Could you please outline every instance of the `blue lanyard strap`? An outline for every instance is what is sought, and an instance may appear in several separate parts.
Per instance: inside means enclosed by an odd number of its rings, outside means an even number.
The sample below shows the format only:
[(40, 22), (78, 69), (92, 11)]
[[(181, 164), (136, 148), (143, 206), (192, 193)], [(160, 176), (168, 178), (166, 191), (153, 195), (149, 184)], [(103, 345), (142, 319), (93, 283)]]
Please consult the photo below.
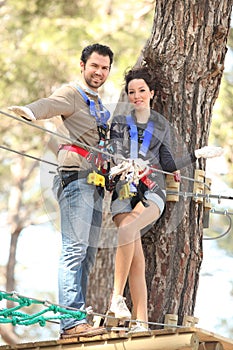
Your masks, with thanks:
[(94, 100), (90, 99), (82, 89), (78, 86), (76, 86), (76, 88), (82, 96), (85, 101), (89, 107), (90, 113), (96, 119), (97, 125), (103, 127), (103, 128), (107, 128), (107, 122), (110, 117), (110, 112), (103, 106), (102, 101), (98, 98), (99, 109), (97, 112), (96, 106)]
[(138, 156), (139, 154), (145, 157), (149, 148), (154, 128), (154, 123), (153, 121), (149, 121), (145, 130), (144, 135), (143, 141), (140, 147), (140, 149), (138, 152), (138, 132), (137, 127), (133, 118), (131, 115), (127, 115), (129, 116), (126, 116), (126, 120), (129, 127), (130, 139), (130, 158), (134, 159), (139, 157)]

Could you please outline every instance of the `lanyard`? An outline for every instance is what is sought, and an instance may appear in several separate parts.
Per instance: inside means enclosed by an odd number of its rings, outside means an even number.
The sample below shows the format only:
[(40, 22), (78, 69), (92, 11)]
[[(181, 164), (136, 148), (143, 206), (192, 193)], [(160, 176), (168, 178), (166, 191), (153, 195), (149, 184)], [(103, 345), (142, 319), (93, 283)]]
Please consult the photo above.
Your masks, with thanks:
[(107, 127), (107, 122), (110, 117), (110, 113), (103, 105), (100, 99), (98, 98), (99, 109), (97, 112), (96, 106), (94, 100), (91, 100), (82, 89), (78, 86), (76, 86), (76, 88), (82, 96), (85, 101), (89, 107), (90, 113), (96, 119), (97, 125), (104, 128), (105, 130)]
[(153, 121), (149, 121), (145, 130), (144, 135), (143, 141), (140, 147), (140, 149), (138, 152), (138, 132), (137, 127), (133, 118), (130, 114), (126, 118), (127, 123), (130, 128), (129, 130), (130, 136), (130, 157), (133, 159), (138, 158), (139, 154), (145, 157), (149, 147), (153, 133), (154, 127), (154, 123)]

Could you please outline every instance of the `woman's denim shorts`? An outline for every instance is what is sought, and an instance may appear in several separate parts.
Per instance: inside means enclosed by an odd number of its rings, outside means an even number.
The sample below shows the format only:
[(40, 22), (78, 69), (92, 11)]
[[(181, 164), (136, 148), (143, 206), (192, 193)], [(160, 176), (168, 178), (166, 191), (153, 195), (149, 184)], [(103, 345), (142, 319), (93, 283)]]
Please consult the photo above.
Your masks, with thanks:
[[(120, 200), (121, 199), (117, 198), (116, 199), (112, 201), (111, 206), (112, 217), (113, 217), (118, 214), (131, 212), (132, 211), (131, 198), (124, 199)], [(149, 200), (155, 203), (158, 207), (160, 211), (160, 217), (163, 212), (165, 205), (165, 203), (162, 197), (157, 194), (157, 193), (149, 191), (145, 191), (144, 196), (146, 200)], [(162, 193), (163, 192), (165, 196), (166, 194), (166, 193), (163, 189)]]

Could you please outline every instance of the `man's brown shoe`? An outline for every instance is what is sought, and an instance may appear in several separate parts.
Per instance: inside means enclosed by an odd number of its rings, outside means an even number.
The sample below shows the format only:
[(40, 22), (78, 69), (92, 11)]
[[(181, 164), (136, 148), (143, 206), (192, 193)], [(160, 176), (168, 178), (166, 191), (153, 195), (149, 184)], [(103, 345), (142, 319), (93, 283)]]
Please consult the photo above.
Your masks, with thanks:
[(93, 327), (90, 325), (86, 323), (82, 323), (84, 324), (80, 324), (72, 328), (66, 330), (61, 334), (60, 339), (63, 339), (75, 337), (90, 337), (98, 335), (106, 334), (107, 332), (106, 328), (102, 327)]

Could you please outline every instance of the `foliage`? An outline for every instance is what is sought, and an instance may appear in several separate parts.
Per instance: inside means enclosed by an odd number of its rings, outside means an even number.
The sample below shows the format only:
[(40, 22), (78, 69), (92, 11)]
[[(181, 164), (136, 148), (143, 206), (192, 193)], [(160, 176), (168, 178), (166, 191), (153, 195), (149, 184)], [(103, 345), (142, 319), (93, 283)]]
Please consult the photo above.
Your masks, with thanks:
[[(233, 188), (233, 117), (232, 119), (233, 111), (233, 65), (230, 65), (224, 73), (218, 98), (214, 108), (209, 143), (223, 147), (225, 151), (225, 159), (227, 163), (228, 172), (226, 173), (224, 169), (215, 169), (219, 171), (219, 176), (221, 180), (228, 184), (229, 188)], [(233, 231), (232, 228), (225, 238), (217, 241), (219, 247), (223, 249), (228, 253), (232, 255), (233, 253)], [(208, 230), (208, 235), (215, 236), (218, 231), (220, 233), (224, 231), (226, 220), (224, 216), (219, 216), (218, 218), (214, 218), (213, 222), (210, 226), (214, 228), (214, 231)], [(230, 33), (228, 39), (228, 47), (230, 58), (233, 54), (233, 28), (230, 28)], [(224, 206), (222, 210), (229, 208), (230, 212), (232, 212), (232, 201), (225, 201)]]
[(233, 89), (232, 72), (228, 72), (230, 73), (225, 73), (222, 82), (219, 97), (215, 107), (213, 119), (212, 124), (210, 142), (220, 145), (225, 148), (225, 156), (228, 164), (229, 172), (224, 178), (231, 188), (233, 185), (233, 117), (232, 119), (233, 111)]
[[(7, 107), (13, 105), (24, 105), (36, 99), (47, 96), (56, 88), (66, 82), (76, 79), (80, 72), (79, 64), (81, 51), (85, 45), (97, 42), (110, 46), (115, 54), (113, 66), (111, 72), (111, 82), (102, 93), (112, 94), (111, 100), (117, 101), (122, 81), (123, 72), (127, 66), (134, 65), (140, 53), (151, 30), (154, 4), (154, 0), (144, 0), (137, 2), (130, 0), (126, 2), (108, 0), (104, 2), (99, 0), (92, 1), (88, 0), (61, 1), (29, 0), (6, 0), (0, 2), (1, 25), (0, 30), (1, 43), (0, 64), (0, 109), (8, 113)], [(21, 182), (19, 186), (22, 187), (20, 209), (17, 214), (19, 220), (27, 225), (43, 220), (44, 204), (40, 191), (40, 173), (36, 162), (34, 172), (30, 173), (35, 161), (5, 150), (0, 149), (0, 177), (2, 185), (0, 209), (2, 213), (7, 212), (9, 217), (14, 218), (10, 201), (15, 200), (13, 188), (17, 181), (30, 174), (27, 182)], [(8, 118), (1, 114), (1, 126), (0, 133), (2, 145), (41, 158), (47, 156), (50, 139), (46, 134), (22, 123)], [(53, 211), (53, 206), (51, 192), (46, 199), (46, 210)], [(43, 181), (48, 182), (49, 173), (43, 171)], [(35, 339), (36, 331), (30, 330), (30, 335)], [(18, 170), (21, 163), (23, 171)], [(51, 124), (45, 126), (51, 128)], [(143, 27), (143, 31), (138, 29)], [(39, 292), (35, 291), (35, 296)], [(36, 335), (40, 338), (41, 334)]]
[[(3, 25), (1, 31), (2, 43), (1, 66), (0, 70), (2, 75), (0, 94), (1, 105), (18, 104), (23, 104), (35, 99), (49, 94), (53, 88), (62, 83), (74, 79), (79, 73), (79, 56), (83, 47), (94, 42), (100, 42), (110, 46), (115, 53), (115, 61), (111, 78), (118, 86), (122, 76), (122, 72), (129, 64), (134, 64), (144, 44), (152, 25), (153, 1), (143, 1), (136, 3), (131, 0), (126, 2), (118, 1), (111, 1), (103, 2), (99, 0), (93, 1), (50, 1), (34, 0), (26, 1), (8, 0), (2, 7), (1, 12)], [(141, 27), (145, 28), (143, 32), (136, 30)], [(133, 7), (134, 11), (130, 11)]]
[[(1, 2), (0, 9), (2, 24), (0, 31), (1, 38), (0, 71), (1, 76), (0, 87), (0, 101), (1, 109), (5, 109), (11, 105), (23, 105), (39, 98), (47, 96), (57, 87), (65, 82), (76, 79), (79, 74), (79, 56), (83, 47), (94, 42), (100, 42), (110, 46), (116, 54), (111, 76), (113, 82), (119, 90), (121, 84), (123, 70), (129, 65), (135, 63), (141, 49), (144, 45), (152, 24), (154, 2), (145, 0), (136, 4), (131, 0), (124, 3), (120, 0), (103, 2), (99, 0), (93, 1), (86, 0), (69, 2), (59, 1), (30, 0), (26, 1), (9, 0)], [(36, 155), (40, 157), (42, 144), (47, 144), (46, 135), (1, 115), (1, 143), (8, 147)], [(0, 157), (1, 161), (0, 170), (0, 177), (4, 179), (5, 187), (1, 197), (6, 199), (11, 185), (10, 167), (15, 158), (11, 153), (1, 149)], [(6, 201), (1, 201), (1, 205), (6, 206)], [(143, 32), (136, 29), (143, 26)], [(113, 89), (113, 94), (117, 90)], [(130, 11), (133, 7), (134, 11)]]

